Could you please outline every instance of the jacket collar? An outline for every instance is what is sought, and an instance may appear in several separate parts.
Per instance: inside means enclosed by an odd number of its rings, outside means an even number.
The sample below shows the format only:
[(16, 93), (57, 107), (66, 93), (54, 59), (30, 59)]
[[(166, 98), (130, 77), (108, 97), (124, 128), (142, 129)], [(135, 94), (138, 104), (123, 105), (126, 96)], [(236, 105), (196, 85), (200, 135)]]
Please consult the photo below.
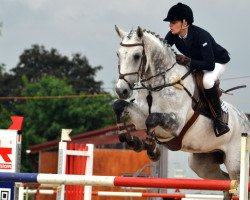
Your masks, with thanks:
[(187, 37), (184, 39), (187, 40), (189, 42), (193, 41), (194, 37), (194, 26), (192, 25), (190, 25), (188, 29)]

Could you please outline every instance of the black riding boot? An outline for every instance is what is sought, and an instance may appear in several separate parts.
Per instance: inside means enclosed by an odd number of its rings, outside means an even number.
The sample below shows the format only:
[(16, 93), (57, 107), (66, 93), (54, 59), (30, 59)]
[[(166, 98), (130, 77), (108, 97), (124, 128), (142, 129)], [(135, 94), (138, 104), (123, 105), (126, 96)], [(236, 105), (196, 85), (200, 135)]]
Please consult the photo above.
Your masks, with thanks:
[(216, 136), (218, 137), (226, 133), (230, 130), (227, 124), (223, 122), (222, 117), (221, 103), (220, 100), (216, 86), (214, 86), (210, 89), (205, 89), (205, 94), (208, 99), (213, 107), (216, 114), (216, 118), (214, 120), (214, 124), (216, 131)]

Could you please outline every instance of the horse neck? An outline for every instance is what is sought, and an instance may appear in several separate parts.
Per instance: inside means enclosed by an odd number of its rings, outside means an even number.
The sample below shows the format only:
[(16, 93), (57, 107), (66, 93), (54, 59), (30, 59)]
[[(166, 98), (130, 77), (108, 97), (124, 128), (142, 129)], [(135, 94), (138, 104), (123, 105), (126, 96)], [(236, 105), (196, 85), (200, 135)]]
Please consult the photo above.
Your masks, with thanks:
[[(164, 85), (162, 84), (174, 83), (178, 79), (183, 77), (189, 70), (189, 68), (178, 64), (177, 65), (174, 53), (171, 48), (165, 45), (159, 41), (155, 41), (151, 35), (145, 44), (145, 49), (148, 60), (148, 67), (146, 75), (148, 76), (149, 80), (147, 84), (148, 84), (154, 87)], [(183, 81), (185, 87), (189, 90), (191, 94), (194, 94), (195, 88), (196, 86), (195, 81), (192, 75), (190, 73), (190, 75), (186, 77)], [(162, 72), (166, 72), (164, 76), (156, 76)], [(183, 92), (185, 92), (184, 89)], [(150, 78), (153, 77), (155, 78)]]
[[(164, 76), (157, 76), (149, 80), (147, 83), (153, 87), (159, 86), (170, 83), (174, 83), (178, 79), (184, 76), (189, 70), (187, 67), (177, 64), (174, 54), (171, 48), (164, 45), (159, 41), (154, 41), (157, 39), (152, 39), (152, 36), (148, 38), (147, 43), (145, 40), (145, 50), (148, 60), (148, 69), (147, 74), (148, 78), (152, 77), (162, 72), (166, 72)], [(170, 99), (164, 103), (168, 104), (171, 110), (174, 104), (176, 107), (175, 112), (178, 112), (179, 107), (184, 109), (180, 111), (181, 113), (185, 112), (188, 119), (192, 116), (193, 112), (192, 103), (192, 99), (188, 97), (186, 93), (183, 89), (173, 88), (174, 86), (163, 88), (162, 92), (168, 94), (172, 94)], [(191, 74), (183, 80), (184, 87), (193, 95), (196, 87), (195, 80)], [(174, 90), (174, 92), (171, 91)]]
[[(147, 62), (146, 69), (145, 78), (149, 78), (155, 76), (160, 73), (169, 69), (176, 63), (176, 61), (174, 57), (174, 53), (172, 52), (171, 48), (167, 46), (157, 38), (154, 36), (150, 34), (149, 33), (146, 37), (145, 44), (145, 51), (147, 58)], [(150, 80), (153, 81), (155, 80)]]

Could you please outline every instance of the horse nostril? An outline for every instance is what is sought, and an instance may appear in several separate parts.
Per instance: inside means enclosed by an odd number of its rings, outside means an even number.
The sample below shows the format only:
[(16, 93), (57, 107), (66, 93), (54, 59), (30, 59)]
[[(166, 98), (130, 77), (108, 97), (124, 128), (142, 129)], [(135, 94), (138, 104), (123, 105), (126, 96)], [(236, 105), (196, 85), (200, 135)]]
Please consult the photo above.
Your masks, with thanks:
[(119, 98), (124, 99), (130, 98), (129, 97), (131, 94), (131, 92), (129, 88), (123, 88), (125, 87), (121, 88), (117, 87), (115, 89), (117, 94)]
[(126, 89), (123, 90), (123, 95), (126, 96), (128, 95), (128, 90)]

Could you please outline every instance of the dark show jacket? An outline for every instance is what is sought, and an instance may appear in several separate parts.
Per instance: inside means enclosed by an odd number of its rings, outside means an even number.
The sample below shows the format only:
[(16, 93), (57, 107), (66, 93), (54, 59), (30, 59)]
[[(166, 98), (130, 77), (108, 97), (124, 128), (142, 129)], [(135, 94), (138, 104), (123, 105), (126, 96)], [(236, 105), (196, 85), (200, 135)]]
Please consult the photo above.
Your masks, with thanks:
[(228, 53), (226, 49), (225, 49), (215, 42), (214, 38), (206, 31), (203, 29), (194, 25), (190, 25), (188, 29), (188, 33), (186, 38), (184, 39), (180, 38), (178, 34), (174, 35), (169, 31), (165, 38), (170, 46), (175, 45), (178, 50), (184, 55), (190, 58), (191, 58), (191, 62), (190, 67), (194, 69), (205, 70), (213, 71), (215, 66), (215, 63), (219, 63), (224, 64), (228, 62), (229, 62), (230, 58)]

